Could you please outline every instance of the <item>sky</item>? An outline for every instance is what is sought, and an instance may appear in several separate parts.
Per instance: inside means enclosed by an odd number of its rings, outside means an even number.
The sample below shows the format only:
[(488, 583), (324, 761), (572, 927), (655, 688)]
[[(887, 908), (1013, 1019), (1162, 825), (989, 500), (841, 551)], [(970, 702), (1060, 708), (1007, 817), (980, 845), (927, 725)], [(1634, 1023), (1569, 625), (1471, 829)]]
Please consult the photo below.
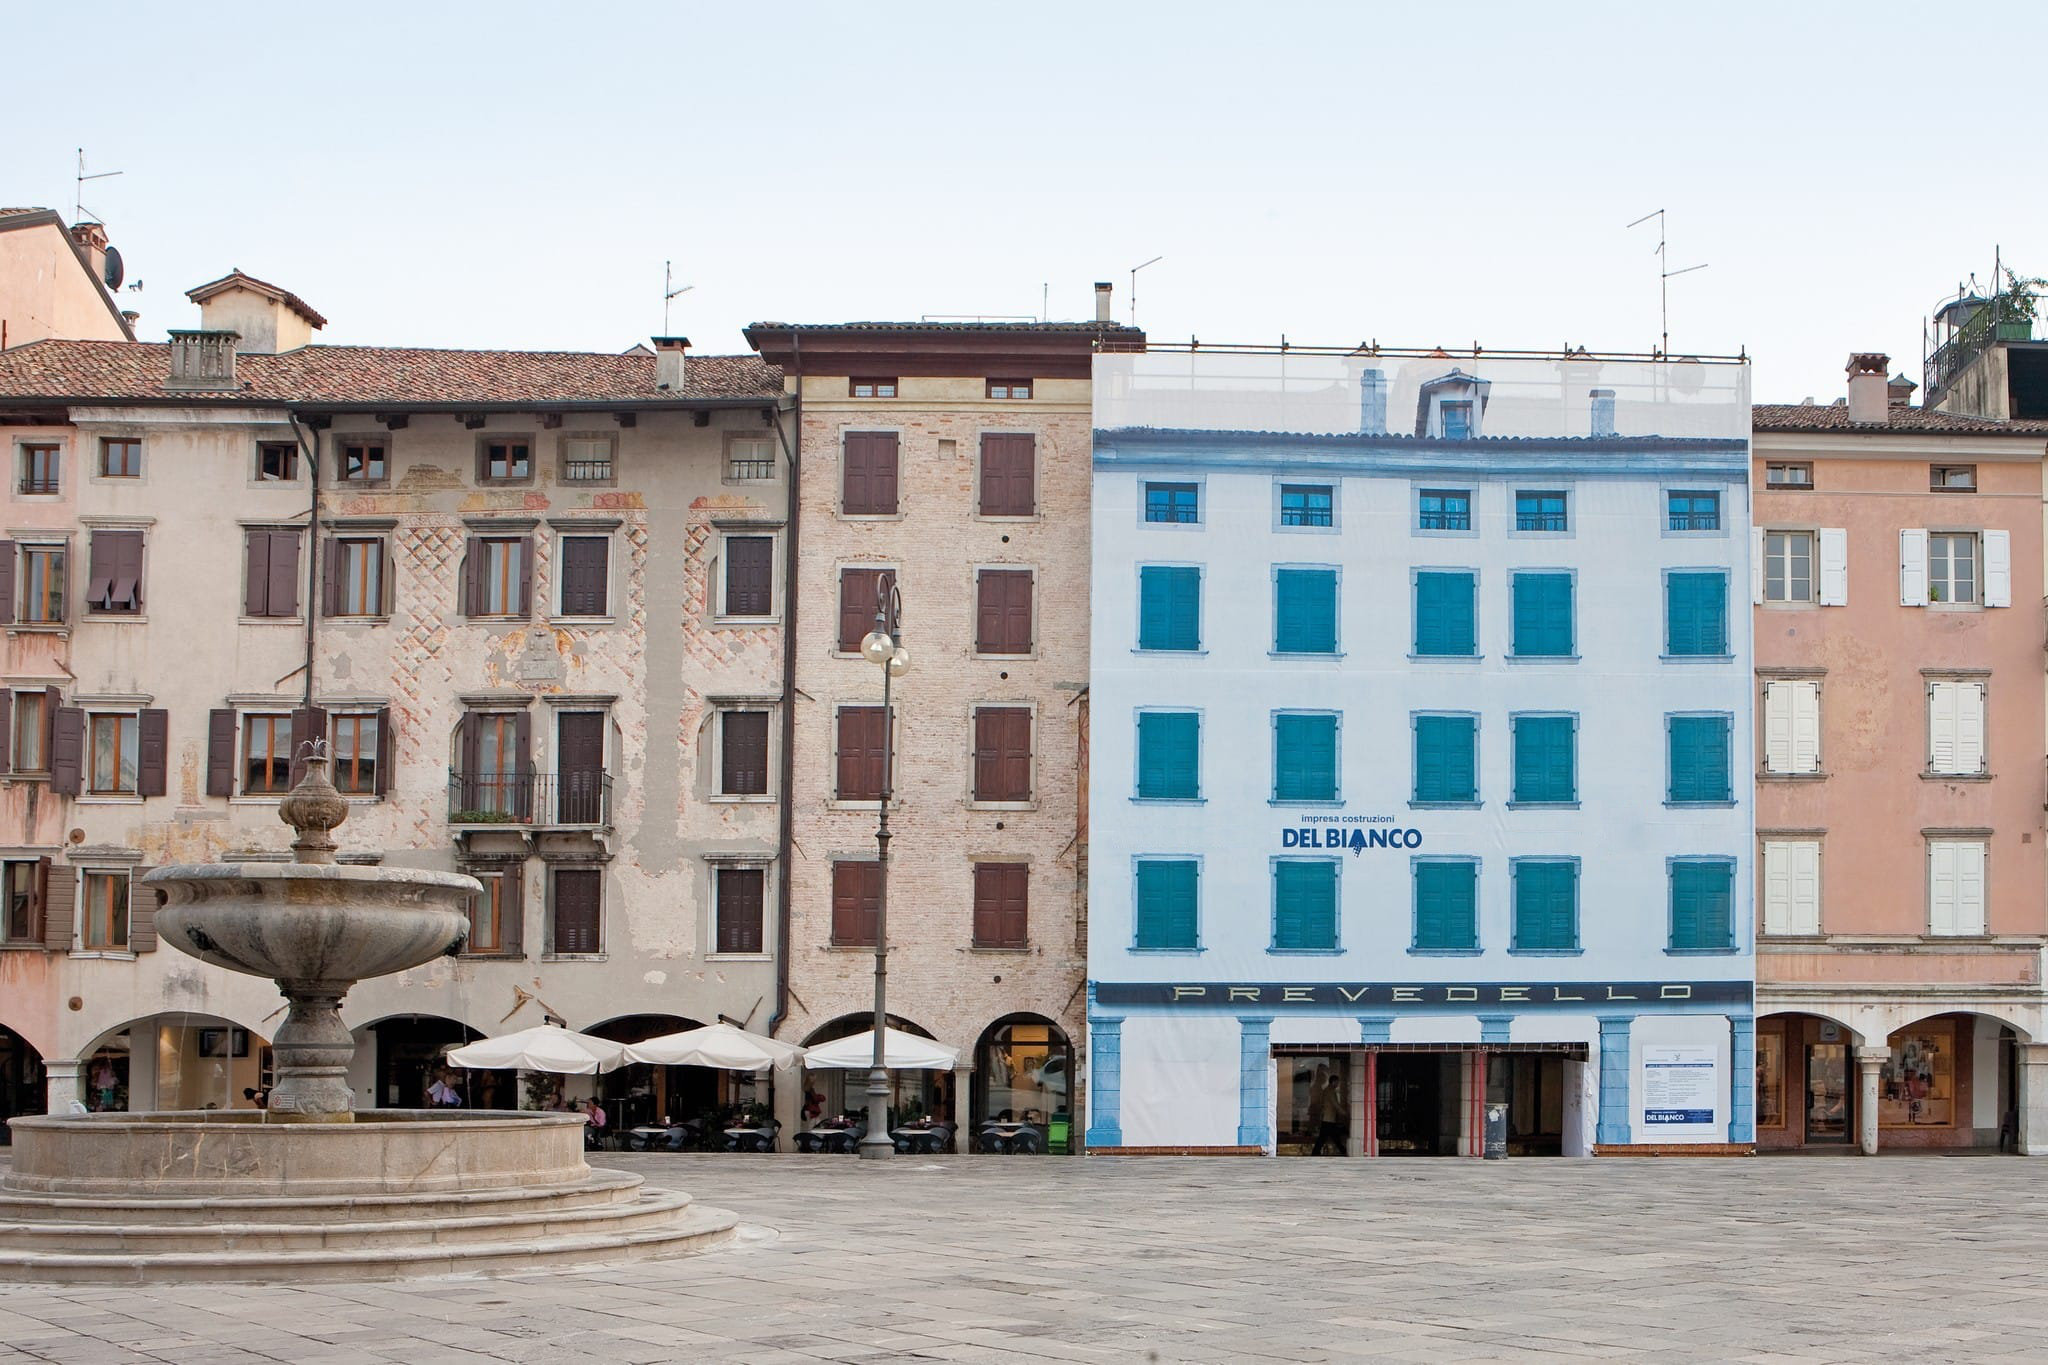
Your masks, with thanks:
[(0, 135), (0, 203), (72, 208), (78, 159), (122, 175), (83, 186), (127, 262), (145, 340), (198, 321), (183, 291), (237, 267), (297, 292), (330, 319), (321, 342), (619, 351), (663, 329), (664, 261), (675, 262), (671, 327), (701, 353), (742, 352), (747, 322), (1092, 315), (1092, 282), (1113, 281), (1118, 320), (1130, 321), (1131, 269), (1140, 263), (1136, 320), (1157, 340), (1647, 351), (1660, 339), (1657, 223), (1626, 225), (1663, 208), (1670, 267), (1707, 266), (1669, 281), (1672, 352), (1752, 355), (1759, 402), (1838, 397), (1849, 351), (1882, 350), (1918, 380), (1922, 321), (1971, 274), (1988, 283), (1997, 250), (2024, 273), (2048, 274), (2048, 179), (2032, 163), (2042, 98), (2020, 58), (2048, 39), (2048, 5), (1487, 3), (1040, 4), (431, 4), (251, 5), (65, 7), (0, 0), (0, 46), (28, 58), (45, 98), (14, 101)]

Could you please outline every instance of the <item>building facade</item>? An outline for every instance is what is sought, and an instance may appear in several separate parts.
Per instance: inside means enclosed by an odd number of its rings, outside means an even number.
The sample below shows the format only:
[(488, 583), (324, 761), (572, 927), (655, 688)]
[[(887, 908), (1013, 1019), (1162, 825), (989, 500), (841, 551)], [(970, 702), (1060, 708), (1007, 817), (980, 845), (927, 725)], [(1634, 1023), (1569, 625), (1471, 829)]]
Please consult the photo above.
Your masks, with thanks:
[(119, 253), (111, 251), (104, 225), (86, 220), (67, 229), (59, 214), (47, 208), (0, 208), (0, 350), (52, 338), (79, 340), (134, 340), (131, 315), (124, 313), (109, 287), (120, 288), (122, 273)]
[(1382, 354), (1153, 353), (1097, 358), (1091, 692), (1088, 1141), (1091, 1150), (1477, 1154), (1497, 1106), (1510, 1152), (1575, 1154), (1668, 1146), (1740, 1149), (1751, 1141), (1750, 628), (1738, 598), (1749, 549), (1746, 365)]

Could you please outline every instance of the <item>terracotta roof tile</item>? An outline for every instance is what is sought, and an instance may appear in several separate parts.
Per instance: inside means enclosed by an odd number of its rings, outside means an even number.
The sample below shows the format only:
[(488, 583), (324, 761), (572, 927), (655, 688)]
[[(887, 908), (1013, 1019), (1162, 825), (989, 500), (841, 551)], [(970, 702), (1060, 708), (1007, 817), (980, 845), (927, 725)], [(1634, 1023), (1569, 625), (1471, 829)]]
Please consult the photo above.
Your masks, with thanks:
[(1757, 404), (1752, 407), (1752, 429), (1761, 432), (1853, 432), (1861, 434), (1963, 434), (2033, 436), (2048, 435), (2048, 421), (2028, 420), (2004, 421), (1953, 414), (1917, 407), (1892, 407), (1885, 423), (1857, 423), (1850, 421), (1846, 405), (1792, 404)]

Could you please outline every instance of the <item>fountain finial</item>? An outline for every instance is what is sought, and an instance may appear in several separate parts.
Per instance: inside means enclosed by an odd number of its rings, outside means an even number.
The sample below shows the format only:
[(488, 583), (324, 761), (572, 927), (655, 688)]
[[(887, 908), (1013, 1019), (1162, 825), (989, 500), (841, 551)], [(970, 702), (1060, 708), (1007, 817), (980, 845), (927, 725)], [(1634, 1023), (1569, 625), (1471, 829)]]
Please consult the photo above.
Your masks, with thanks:
[(330, 759), (325, 739), (304, 740), (297, 748), (304, 771), (299, 781), (279, 803), (278, 817), (297, 831), (298, 837), (291, 845), (297, 864), (333, 864), (337, 846), (329, 833), (347, 819), (348, 805), (327, 776)]

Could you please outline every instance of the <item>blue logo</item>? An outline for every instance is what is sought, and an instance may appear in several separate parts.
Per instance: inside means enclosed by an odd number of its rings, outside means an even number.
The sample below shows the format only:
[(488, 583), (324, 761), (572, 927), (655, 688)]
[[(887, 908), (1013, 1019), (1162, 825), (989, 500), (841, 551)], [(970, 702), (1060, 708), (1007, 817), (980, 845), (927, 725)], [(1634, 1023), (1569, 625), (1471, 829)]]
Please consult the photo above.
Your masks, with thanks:
[(1286, 849), (1318, 849), (1347, 850), (1356, 856), (1368, 849), (1420, 849), (1424, 842), (1420, 829), (1386, 826), (1367, 827), (1354, 825), (1348, 828), (1329, 826), (1324, 827), (1310, 826), (1282, 829), (1281, 846)]

